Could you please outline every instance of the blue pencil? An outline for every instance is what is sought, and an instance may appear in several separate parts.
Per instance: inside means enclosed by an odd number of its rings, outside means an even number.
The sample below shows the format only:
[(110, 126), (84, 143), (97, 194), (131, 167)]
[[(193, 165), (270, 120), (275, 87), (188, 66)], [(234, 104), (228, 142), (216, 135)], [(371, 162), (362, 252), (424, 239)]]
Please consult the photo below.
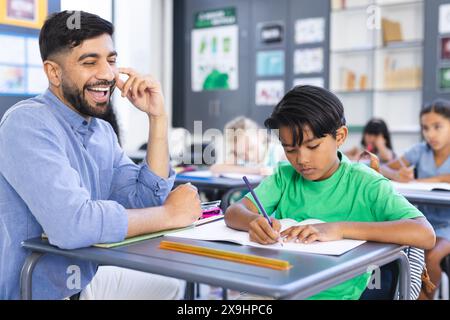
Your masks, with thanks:
[(272, 222), (270, 218), (264, 208), (261, 204), (258, 197), (256, 195), (247, 177), (245, 176), (244, 175), (243, 179), (255, 201), (259, 209), (264, 216), (267, 220), (270, 226), (273, 227)]
[[(255, 201), (259, 209), (262, 213), (268, 222), (271, 227), (273, 228), (273, 225), (271, 220), (264, 208), (260, 202), (259, 199), (255, 193), (247, 177), (245, 176), (244, 175), (243, 179)], [(280, 238), (279, 243), (282, 245), (280, 246), (284, 246)]]

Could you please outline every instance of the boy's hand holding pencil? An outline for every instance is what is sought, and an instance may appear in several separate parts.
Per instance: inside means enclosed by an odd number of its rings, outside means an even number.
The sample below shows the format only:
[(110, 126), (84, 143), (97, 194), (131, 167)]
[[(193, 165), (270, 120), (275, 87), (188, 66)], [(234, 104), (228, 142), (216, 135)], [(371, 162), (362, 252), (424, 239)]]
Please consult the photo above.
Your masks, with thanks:
[[(273, 244), (277, 242), (283, 247), (283, 242), (280, 235), (281, 225), (276, 219), (270, 218), (265, 210), (258, 197), (254, 191), (247, 177), (244, 175), (243, 179), (255, 201), (260, 212), (263, 216), (253, 220), (249, 225), (249, 229), (250, 237), (251, 241), (255, 241), (261, 244)], [(261, 218), (266, 221), (262, 222)], [(275, 240), (275, 242), (271, 241)]]
[(250, 240), (257, 243), (265, 245), (280, 243), (280, 235), (281, 225), (279, 221), (271, 217), (272, 226), (271, 227), (266, 218), (261, 216), (251, 222), (249, 226), (249, 232)]

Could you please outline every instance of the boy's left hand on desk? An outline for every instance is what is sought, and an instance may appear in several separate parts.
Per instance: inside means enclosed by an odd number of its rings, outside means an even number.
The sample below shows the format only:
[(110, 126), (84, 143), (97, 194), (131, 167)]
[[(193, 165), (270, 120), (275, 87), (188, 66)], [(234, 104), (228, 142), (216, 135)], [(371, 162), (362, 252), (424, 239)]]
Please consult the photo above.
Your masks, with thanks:
[(325, 242), (328, 241), (342, 240), (343, 238), (341, 229), (337, 223), (326, 223), (322, 224), (318, 224), (299, 226), (292, 227), (282, 232), (281, 235), (285, 242), (289, 242), (293, 241), (295, 242), (308, 244), (317, 241)]

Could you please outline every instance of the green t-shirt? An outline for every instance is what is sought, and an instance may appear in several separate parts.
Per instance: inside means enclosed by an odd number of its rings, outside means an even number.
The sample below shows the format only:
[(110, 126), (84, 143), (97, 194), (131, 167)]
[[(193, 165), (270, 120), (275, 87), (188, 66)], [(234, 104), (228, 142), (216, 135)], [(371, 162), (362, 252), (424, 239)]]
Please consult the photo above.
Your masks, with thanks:
[[(402, 196), (395, 191), (391, 183), (385, 178), (364, 164), (352, 163), (339, 152), (341, 163), (337, 171), (327, 180), (317, 182), (305, 180), (290, 164), (283, 164), (278, 167), (275, 174), (265, 179), (254, 191), (269, 215), (274, 213), (277, 219), (291, 218), (300, 221), (308, 219), (318, 219), (328, 223), (348, 221), (355, 222), (373, 222), (390, 221), (423, 217), (421, 213)], [(322, 292), (309, 299), (316, 299), (336, 300), (343, 299), (359, 299), (370, 279), (370, 274), (364, 274), (345, 282), (335, 287)], [(247, 194), (247, 198), (256, 204), (251, 195)]]

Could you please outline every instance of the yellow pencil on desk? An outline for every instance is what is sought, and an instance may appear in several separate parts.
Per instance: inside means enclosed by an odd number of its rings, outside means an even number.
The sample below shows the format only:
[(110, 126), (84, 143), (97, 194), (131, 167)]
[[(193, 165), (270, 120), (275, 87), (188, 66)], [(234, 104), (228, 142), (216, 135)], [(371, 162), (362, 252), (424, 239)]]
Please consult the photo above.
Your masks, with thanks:
[(164, 250), (168, 250), (207, 257), (245, 264), (277, 270), (284, 271), (291, 269), (292, 265), (287, 261), (246, 254), (230, 251), (221, 250), (205, 247), (196, 246), (184, 243), (167, 241), (161, 241), (159, 248)]

